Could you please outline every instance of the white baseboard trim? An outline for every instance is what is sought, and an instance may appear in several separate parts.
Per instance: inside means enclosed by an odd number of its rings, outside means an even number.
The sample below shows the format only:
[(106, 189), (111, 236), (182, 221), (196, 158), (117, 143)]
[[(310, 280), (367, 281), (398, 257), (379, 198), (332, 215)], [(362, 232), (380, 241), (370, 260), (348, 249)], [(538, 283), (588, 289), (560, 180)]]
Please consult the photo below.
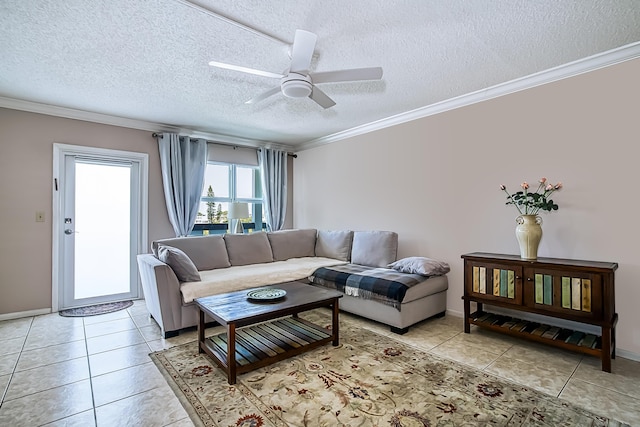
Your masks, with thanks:
[[(599, 334), (600, 332), (598, 327), (591, 327), (575, 328), (576, 325), (580, 325), (584, 326), (583, 324), (567, 321), (560, 319), (553, 319), (556, 326), (571, 328), (578, 330), (582, 329), (583, 331)], [(616, 348), (616, 356), (627, 359), (640, 362), (640, 354), (619, 348)], [(545, 317), (537, 315), (523, 312), (518, 312), (518, 317), (524, 320), (535, 321), (539, 321)], [(447, 309), (445, 314), (455, 317), (464, 318), (464, 312), (456, 310)], [(500, 314), (511, 314), (514, 312), (507, 310), (501, 310), (499, 309), (493, 310), (492, 306), (492, 313), (493, 311)]]
[(640, 362), (640, 354), (633, 353), (633, 352), (618, 348), (616, 348), (616, 357), (619, 357), (631, 360)]
[(51, 308), (42, 308), (44, 309), (29, 310), (27, 311), (10, 313), (0, 314), (0, 321), (9, 320), (39, 315), (48, 314), (52, 312)]
[(464, 317), (464, 313), (461, 311), (460, 311), (448, 309), (446, 311), (446, 315), (462, 318)]

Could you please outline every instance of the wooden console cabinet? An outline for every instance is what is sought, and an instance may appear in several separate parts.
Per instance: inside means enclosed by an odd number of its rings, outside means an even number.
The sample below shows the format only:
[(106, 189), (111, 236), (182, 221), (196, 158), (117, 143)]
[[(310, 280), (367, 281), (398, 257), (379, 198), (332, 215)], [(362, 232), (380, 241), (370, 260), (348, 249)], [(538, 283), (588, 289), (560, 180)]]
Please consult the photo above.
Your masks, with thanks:
[[(603, 371), (611, 372), (611, 359), (615, 357), (615, 329), (618, 318), (615, 308), (615, 272), (618, 263), (584, 261), (567, 259), (539, 258), (533, 261), (522, 259), (518, 256), (484, 253), (469, 253), (462, 256), (464, 263), (464, 332), (469, 333), (471, 324), (503, 333), (595, 356), (601, 359)], [(483, 310), (483, 305), (488, 305), (549, 316), (549, 324), (526, 321), (517, 318), (488, 313)], [(553, 318), (562, 319), (600, 327), (600, 335), (585, 333), (553, 325)], [(477, 302), (477, 312), (470, 313), (470, 302)]]

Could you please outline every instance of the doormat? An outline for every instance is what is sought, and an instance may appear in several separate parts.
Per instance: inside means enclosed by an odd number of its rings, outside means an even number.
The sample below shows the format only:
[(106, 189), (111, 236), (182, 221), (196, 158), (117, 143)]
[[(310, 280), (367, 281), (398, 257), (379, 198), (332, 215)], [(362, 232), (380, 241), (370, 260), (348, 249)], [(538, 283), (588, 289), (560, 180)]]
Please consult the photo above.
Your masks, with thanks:
[(65, 317), (82, 317), (99, 315), (114, 312), (125, 309), (133, 305), (133, 301), (127, 300), (129, 301), (123, 301), (110, 303), (106, 303), (74, 308), (59, 311), (59, 315)]

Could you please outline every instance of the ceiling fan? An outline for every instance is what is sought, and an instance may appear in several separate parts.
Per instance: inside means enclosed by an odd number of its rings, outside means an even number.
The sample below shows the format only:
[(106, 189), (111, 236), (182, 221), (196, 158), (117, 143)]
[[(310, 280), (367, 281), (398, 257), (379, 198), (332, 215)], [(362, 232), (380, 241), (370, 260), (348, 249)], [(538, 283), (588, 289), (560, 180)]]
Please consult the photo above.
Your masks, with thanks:
[(321, 83), (372, 80), (378, 80), (382, 78), (383, 71), (381, 67), (351, 69), (313, 73), (308, 73), (317, 39), (317, 35), (307, 31), (298, 29), (295, 34), (294, 41), (291, 51), (291, 64), (287, 73), (281, 74), (213, 61), (208, 62), (210, 66), (237, 71), (272, 78), (280, 78), (280, 85), (269, 90), (249, 100), (246, 104), (253, 104), (261, 101), (280, 92), (291, 98), (298, 98), (309, 97), (325, 109), (334, 106), (335, 102), (315, 85)]

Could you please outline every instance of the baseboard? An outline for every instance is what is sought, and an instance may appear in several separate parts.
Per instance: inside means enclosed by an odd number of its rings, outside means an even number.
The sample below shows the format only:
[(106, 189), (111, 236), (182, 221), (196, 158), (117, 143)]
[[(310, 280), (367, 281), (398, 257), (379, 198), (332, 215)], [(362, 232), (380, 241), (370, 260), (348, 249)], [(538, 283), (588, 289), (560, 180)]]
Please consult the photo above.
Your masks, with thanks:
[(640, 355), (623, 349), (617, 348), (616, 349), (616, 356), (627, 359), (640, 362)]
[[(640, 354), (625, 350), (618, 347), (616, 350), (616, 356), (627, 359), (640, 362)], [(518, 317), (524, 320), (535, 321), (540, 321), (545, 317), (518, 311)], [(464, 318), (464, 312), (456, 310), (446, 309), (446, 315), (455, 317)], [(556, 320), (561, 320), (557, 326), (575, 327), (575, 325), (583, 325), (574, 323), (576, 322), (563, 321), (560, 319), (553, 319)], [(513, 311), (507, 310), (500, 310), (499, 308), (493, 309), (493, 306), (491, 311), (500, 314), (505, 314), (514, 313)], [(599, 328), (595, 327), (591, 328), (582, 328), (585, 329), (590, 329), (585, 332), (589, 332), (599, 334)]]
[(446, 311), (446, 315), (463, 318), (464, 317), (464, 313), (461, 311), (460, 311), (448, 309)]
[(42, 308), (44, 309), (29, 310), (27, 311), (10, 313), (0, 314), (0, 321), (9, 320), (39, 315), (48, 314), (52, 312), (51, 308)]

